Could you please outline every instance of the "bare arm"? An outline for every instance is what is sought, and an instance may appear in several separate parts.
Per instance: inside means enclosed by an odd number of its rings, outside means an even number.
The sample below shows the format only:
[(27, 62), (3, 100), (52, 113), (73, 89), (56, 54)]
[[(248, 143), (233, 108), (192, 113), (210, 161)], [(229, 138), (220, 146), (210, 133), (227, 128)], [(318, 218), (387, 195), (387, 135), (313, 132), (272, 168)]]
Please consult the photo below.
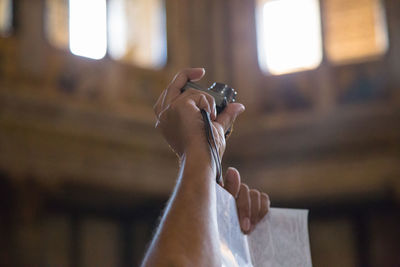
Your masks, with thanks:
[[(212, 120), (216, 119), (215, 103), (210, 95), (193, 90), (189, 90), (181, 94), (180, 90), (188, 80), (199, 78), (205, 73), (200, 69), (182, 71), (174, 80), (161, 96), (155, 107), (155, 111), (158, 119), (157, 128), (159, 128), (167, 141), (177, 154), (181, 164), (176, 186), (167, 206), (156, 234), (145, 257), (143, 266), (219, 266), (219, 258), (218, 237), (216, 221), (215, 186), (216, 168), (212, 160), (210, 151), (205, 138), (203, 121), (200, 112), (200, 108), (210, 112)], [(223, 151), (225, 143), (224, 139), (218, 138), (219, 148)], [(222, 126), (215, 125), (221, 129), (214, 129), (223, 131)]]
[(154, 238), (144, 261), (144, 266), (215, 266), (219, 265), (218, 244), (218, 238), (216, 222), (215, 193), (215, 170), (209, 157), (208, 151), (198, 151), (194, 150), (186, 152), (183, 157), (178, 181), (173, 194), (166, 208), (158, 230)]
[[(158, 120), (156, 127), (160, 129), (168, 143), (178, 156), (181, 164), (176, 186), (166, 208), (159, 227), (147, 252), (143, 262), (143, 266), (220, 266), (220, 255), (218, 234), (216, 220), (216, 200), (215, 189), (216, 167), (213, 162), (204, 132), (204, 124), (200, 112), (201, 108), (208, 111), (211, 116), (216, 141), (221, 158), (225, 148), (225, 132), (232, 124), (235, 119), (245, 108), (240, 104), (231, 104), (217, 117), (214, 99), (208, 94), (194, 90), (188, 90), (181, 94), (180, 90), (188, 80), (200, 79), (204, 74), (204, 69), (186, 69), (176, 76), (172, 83), (161, 95), (155, 107), (155, 111)], [(252, 195), (247, 186), (241, 183), (239, 173), (234, 169), (229, 169), (225, 179), (225, 188), (236, 198), (243, 233), (249, 233), (255, 225), (268, 211), (267, 202), (262, 200), (261, 194), (255, 190), (257, 194)], [(256, 205), (251, 205), (252, 200)]]

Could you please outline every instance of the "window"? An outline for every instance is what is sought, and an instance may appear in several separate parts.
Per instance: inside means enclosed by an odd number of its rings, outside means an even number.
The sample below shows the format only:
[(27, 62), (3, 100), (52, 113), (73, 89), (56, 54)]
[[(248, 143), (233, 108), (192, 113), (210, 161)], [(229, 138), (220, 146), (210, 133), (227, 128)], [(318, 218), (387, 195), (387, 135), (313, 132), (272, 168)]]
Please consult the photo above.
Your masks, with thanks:
[(100, 59), (105, 56), (107, 49), (107, 21), (106, 0), (69, 0), (69, 44), (71, 52), (76, 55), (96, 59)]
[(95, 59), (100, 59), (108, 52), (112, 58), (147, 68), (155, 68), (162, 67), (166, 61), (166, 29), (164, 0), (46, 0), (46, 31), (47, 37), (51, 44), (62, 49), (69, 49), (73, 54)]
[(384, 13), (380, 0), (325, 0), (324, 4), (325, 24), (325, 30), (326, 36), (325, 40), (326, 46), (327, 56), (330, 61), (337, 63), (345, 63), (358, 61), (362, 61), (369, 58), (373, 58), (384, 54), (388, 48), (388, 40)]
[(0, 0), (0, 35), (2, 36), (6, 36), (11, 32), (12, 28), (12, 12), (13, 14), (12, 5), (12, 1), (10, 0)]
[(320, 17), (319, 4), (318, 0), (259, 0), (257, 6), (257, 26), (258, 48), (258, 58), (261, 69), (266, 72), (276, 75), (316, 68), (320, 63), (322, 59), (322, 47)]
[(164, 1), (160, 0), (146, 0), (142, 1), (120, 0), (109, 0), (109, 51), (112, 58), (128, 62), (133, 62), (137, 65), (144, 67), (160, 67), (164, 65), (166, 61), (166, 43), (165, 14)]

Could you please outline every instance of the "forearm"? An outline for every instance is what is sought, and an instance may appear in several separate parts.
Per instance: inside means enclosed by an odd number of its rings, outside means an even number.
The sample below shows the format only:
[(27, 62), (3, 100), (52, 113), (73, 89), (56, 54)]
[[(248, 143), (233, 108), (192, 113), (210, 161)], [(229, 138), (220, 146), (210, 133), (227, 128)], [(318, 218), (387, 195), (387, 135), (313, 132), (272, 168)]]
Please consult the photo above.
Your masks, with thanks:
[(177, 184), (165, 211), (158, 230), (143, 262), (143, 266), (213, 266), (220, 265), (218, 261), (219, 259), (218, 239), (216, 219), (215, 180), (215, 168), (212, 163), (209, 152), (205, 150), (198, 149), (194, 149), (185, 154), (182, 159), (180, 172)]

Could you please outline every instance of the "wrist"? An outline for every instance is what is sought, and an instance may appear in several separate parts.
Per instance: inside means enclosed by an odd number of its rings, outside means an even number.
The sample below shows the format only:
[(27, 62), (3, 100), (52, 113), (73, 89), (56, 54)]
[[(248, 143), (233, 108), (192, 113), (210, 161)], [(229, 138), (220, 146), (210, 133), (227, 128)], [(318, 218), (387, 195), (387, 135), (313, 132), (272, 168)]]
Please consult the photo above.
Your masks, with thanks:
[(210, 149), (207, 143), (203, 144), (202, 142), (198, 142), (191, 145), (187, 146), (184, 152), (180, 158), (181, 165), (185, 168), (189, 168), (200, 172), (204, 172), (205, 175), (211, 175), (215, 180), (216, 174), (216, 164), (213, 157)]

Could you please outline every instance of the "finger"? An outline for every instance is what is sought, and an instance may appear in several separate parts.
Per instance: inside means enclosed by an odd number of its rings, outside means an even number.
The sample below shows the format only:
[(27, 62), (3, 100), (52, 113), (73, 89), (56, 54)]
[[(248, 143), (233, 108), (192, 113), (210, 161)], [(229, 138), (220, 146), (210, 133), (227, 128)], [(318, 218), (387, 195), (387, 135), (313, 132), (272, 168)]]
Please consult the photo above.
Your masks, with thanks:
[(251, 228), (255, 228), (254, 227), (257, 223), (259, 218), (260, 204), (260, 192), (254, 189), (252, 189), (249, 191), (250, 199), (251, 207), (250, 207), (251, 215), (250, 219), (251, 223)]
[(214, 97), (209, 94), (205, 92), (193, 89), (189, 89), (185, 91), (185, 94), (190, 95), (198, 94), (202, 94), (206, 97), (210, 107), (210, 116), (212, 120), (215, 120), (217, 117), (216, 103)]
[(181, 71), (175, 76), (173, 80), (167, 88), (166, 90), (167, 92), (162, 105), (164, 106), (169, 105), (172, 101), (174, 99), (180, 95), (181, 94), (181, 90), (185, 85), (188, 81), (196, 81), (200, 79), (204, 76), (205, 72), (205, 68), (189, 68)]
[(233, 167), (229, 167), (226, 172), (224, 182), (224, 188), (236, 199), (238, 195), (240, 187), (240, 181), (241, 181), (239, 172), (234, 168)]
[(205, 95), (210, 106), (210, 114), (211, 120), (215, 120), (217, 117), (216, 103), (214, 97), (213, 97), (209, 94), (205, 92), (201, 92)]
[(206, 111), (210, 114), (211, 113), (211, 109), (208, 101), (206, 96), (203, 94), (199, 94), (201, 95), (196, 96), (196, 104), (199, 109), (202, 110), (202, 109)]
[(250, 229), (251, 225), (250, 218), (250, 202), (249, 189), (247, 185), (243, 184), (241, 184), (237, 200), (236, 201), (239, 217), (239, 221), (241, 228), (244, 233), (248, 233)]
[(268, 212), (270, 207), (270, 203), (269, 196), (265, 193), (261, 193), (260, 196), (260, 205), (259, 220), (261, 220)]
[(242, 113), (245, 109), (244, 105), (243, 105), (239, 103), (231, 103), (226, 106), (226, 107), (217, 117), (216, 122), (217, 122), (222, 125), (223, 129), (224, 129), (224, 133), (229, 129), (238, 115)]
[(216, 120), (217, 116), (217, 112), (215, 98), (210, 95), (207, 93), (205, 93), (210, 104), (211, 112), (211, 118), (212, 120)]

